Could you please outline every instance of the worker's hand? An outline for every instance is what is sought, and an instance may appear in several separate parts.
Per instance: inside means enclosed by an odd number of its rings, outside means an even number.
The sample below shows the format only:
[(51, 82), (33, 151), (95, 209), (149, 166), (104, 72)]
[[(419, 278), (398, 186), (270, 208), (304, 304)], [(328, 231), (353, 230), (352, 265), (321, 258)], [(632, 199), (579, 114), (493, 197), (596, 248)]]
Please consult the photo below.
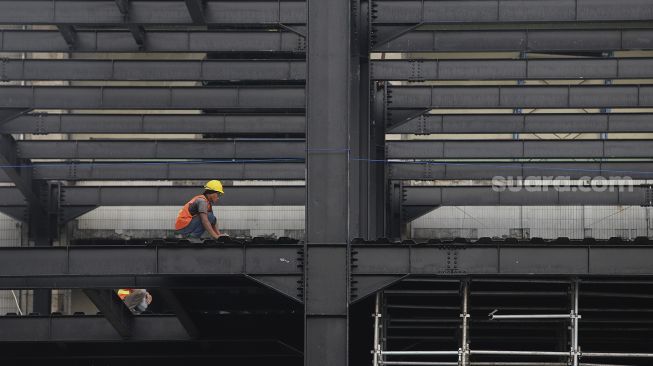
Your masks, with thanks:
[(146, 292), (146, 302), (148, 305), (151, 304), (152, 301), (152, 297), (150, 293), (148, 292)]

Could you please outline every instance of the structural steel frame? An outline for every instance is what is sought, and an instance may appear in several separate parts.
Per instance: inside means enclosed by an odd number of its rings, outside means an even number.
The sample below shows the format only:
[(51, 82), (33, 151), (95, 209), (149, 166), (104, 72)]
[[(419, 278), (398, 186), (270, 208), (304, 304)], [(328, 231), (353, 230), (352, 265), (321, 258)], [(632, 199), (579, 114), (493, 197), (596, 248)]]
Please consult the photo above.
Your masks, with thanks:
[(486, 133), (494, 134), (499, 133), (568, 133), (593, 132), (597, 133), (642, 132), (652, 132), (653, 128), (649, 122), (653, 115), (646, 113), (606, 113), (584, 114), (550, 114), (480, 114), (476, 115), (424, 114), (402, 121), (397, 121), (388, 127), (388, 133), (407, 134), (436, 134), (461, 133), (465, 134)]
[(123, 134), (187, 134), (214, 133), (239, 135), (296, 134), (305, 135), (305, 116), (298, 114), (171, 114), (161, 115), (139, 114), (68, 114), (34, 113), (21, 115), (4, 122), (0, 122), (0, 133), (9, 134), (31, 133), (36, 134), (65, 133), (100, 133)]
[[(127, 60), (118, 55), (104, 55), (94, 59), (40, 60), (33, 58), (0, 60), (0, 81), (100, 81), (102, 86), (0, 86), (0, 149), (1, 179), (15, 184), (0, 188), (0, 209), (22, 219), (27, 210), (36, 248), (0, 248), (0, 288), (35, 288), (35, 310), (47, 314), (51, 288), (83, 288), (107, 318), (0, 318), (0, 341), (38, 340), (52, 342), (84, 340), (187, 340), (197, 335), (177, 302), (178, 317), (128, 317), (110, 289), (119, 287), (168, 289), (210, 286), (218, 276), (246, 277), (305, 305), (305, 366), (348, 365), (350, 305), (407, 276), (653, 276), (653, 247), (640, 246), (482, 245), (351, 245), (353, 238), (367, 239), (402, 233), (395, 226), (442, 205), (645, 205), (653, 193), (650, 185), (587, 192), (586, 185), (499, 190), (490, 186), (410, 186), (399, 181), (417, 179), (485, 179), (498, 175), (558, 175), (576, 178), (608, 174), (650, 179), (652, 142), (648, 140), (483, 140), (384, 141), (385, 133), (452, 133), (651, 132), (650, 114), (611, 114), (609, 108), (653, 108), (653, 85), (633, 80), (652, 78), (652, 58), (620, 58), (614, 51), (653, 50), (652, 1), (557, 0), (557, 6), (513, 0), (423, 0), (129, 1), (12, 0), (0, 2), (0, 25), (50, 25), (52, 30), (0, 29), (0, 52), (123, 53), (196, 54), (185, 60)], [(222, 205), (306, 205), (306, 242), (301, 245), (262, 245), (103, 247), (49, 247), (60, 224), (100, 205), (178, 205), (199, 192), (196, 186), (77, 186), (64, 182), (83, 180), (168, 180), (209, 179), (208, 171), (220, 169), (223, 179), (304, 179), (305, 186), (229, 186)], [(14, 140), (10, 133), (204, 134), (204, 140), (79, 139), (58, 141)], [(370, 60), (370, 53), (467, 52), (520, 52), (519, 60)], [(385, 81), (439, 81), (516, 81), (518, 85), (459, 86), (392, 84)], [(601, 108), (600, 114), (519, 115), (522, 108)], [(438, 115), (433, 109), (512, 109), (515, 115)], [(605, 85), (520, 85), (524, 80), (606, 79)], [(115, 82), (171, 81), (173, 86), (114, 86)], [(194, 110), (199, 114), (147, 115), (143, 110)], [(554, 59), (531, 59), (529, 53), (556, 54)], [(45, 114), (38, 110), (75, 110), (72, 114)], [(111, 110), (130, 110), (132, 114), (99, 114)], [(631, 84), (610, 85), (612, 79), (628, 79)], [(177, 86), (189, 81), (204, 82), (202, 86)], [(593, 58), (563, 59), (568, 55)]]

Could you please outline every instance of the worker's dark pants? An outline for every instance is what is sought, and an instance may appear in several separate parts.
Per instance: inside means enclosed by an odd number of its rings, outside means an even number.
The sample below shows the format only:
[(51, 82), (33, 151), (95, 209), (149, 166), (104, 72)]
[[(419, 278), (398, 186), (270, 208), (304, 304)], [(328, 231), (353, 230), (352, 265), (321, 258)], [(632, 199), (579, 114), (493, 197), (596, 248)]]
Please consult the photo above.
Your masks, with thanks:
[[(200, 214), (194, 216), (189, 224), (185, 227), (178, 231), (178, 233), (185, 236), (189, 236), (199, 238), (204, 234), (205, 230), (202, 224)], [(217, 220), (213, 213), (208, 213), (208, 218), (211, 225), (215, 225)]]

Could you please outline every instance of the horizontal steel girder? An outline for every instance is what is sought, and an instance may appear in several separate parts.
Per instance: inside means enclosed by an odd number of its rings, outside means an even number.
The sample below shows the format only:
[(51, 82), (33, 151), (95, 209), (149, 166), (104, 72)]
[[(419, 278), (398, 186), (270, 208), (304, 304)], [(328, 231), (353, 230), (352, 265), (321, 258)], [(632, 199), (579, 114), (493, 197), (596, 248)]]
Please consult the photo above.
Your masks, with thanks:
[(479, 0), (475, 1), (437, 0), (378, 0), (374, 2), (375, 16), (372, 21), (376, 24), (409, 24), (418, 23), (429, 24), (482, 23), (550, 22), (555, 24), (563, 22), (634, 21), (647, 21), (653, 18), (653, 0), (622, 0), (618, 2), (607, 0), (560, 0), (540, 2), (536, 1), (504, 0)]
[(388, 159), (407, 159), (474, 158), (478, 159), (537, 158), (635, 158), (650, 159), (653, 148), (653, 140), (427, 140), (414, 140), (410, 141), (386, 141)]
[[(126, 342), (118, 333), (104, 316), (51, 316), (43, 317), (31, 316), (29, 317), (0, 317), (0, 342), (84, 342), (103, 341)], [(176, 316), (166, 315), (150, 315), (135, 317), (133, 321), (132, 333), (128, 341), (187, 341), (191, 339)]]
[(37, 109), (172, 109), (273, 110), (302, 111), (305, 104), (305, 95), (303, 87), (167, 87), (84, 87), (68, 86), (64, 87), (52, 86), (36, 86), (30, 87), (9, 86), (0, 88), (0, 108), (14, 108), (19, 107)]
[(203, 281), (180, 281), (174, 282), (174, 279), (186, 276), (221, 276), (225, 275), (274, 276), (301, 276), (303, 272), (301, 265), (301, 245), (274, 244), (274, 245), (205, 246), (201, 245), (185, 246), (161, 246), (155, 247), (133, 246), (80, 246), (37, 248), (0, 248), (0, 288), (39, 288), (43, 287), (58, 288), (139, 288), (158, 287), (162, 284), (161, 279), (171, 278), (175, 286), (202, 286)]
[(507, 187), (501, 188), (483, 186), (475, 187), (468, 186), (452, 187), (428, 186), (404, 187), (404, 206), (523, 206), (572, 205), (594, 205), (598, 206), (613, 205), (628, 205), (641, 206), (646, 200), (646, 187), (632, 187), (624, 186), (622, 191), (617, 187), (610, 187), (604, 186), (593, 189), (589, 186), (562, 186), (558, 188), (549, 186), (541, 187), (525, 187), (513, 190)]
[[(407, 187), (404, 204), (410, 206), (513, 205), (642, 205), (645, 200), (645, 187), (633, 187), (631, 192), (627, 186), (621, 192), (619, 187), (613, 188), (604, 187), (587, 192), (588, 187), (571, 187), (565, 192), (566, 186), (558, 190), (552, 187), (539, 190), (531, 188), (513, 192), (508, 189), (499, 191), (487, 186), (475, 187), (460, 186), (456, 187), (427, 186), (423, 187)], [(111, 206), (181, 206), (191, 197), (199, 192), (200, 188), (176, 187), (135, 187), (123, 186), (117, 187), (72, 186), (61, 188), (64, 195), (62, 207)], [(225, 188), (226, 194), (220, 201), (220, 205), (242, 206), (277, 205), (290, 205), (303, 206), (305, 202), (305, 188), (301, 186), (276, 186), (270, 187), (242, 186)], [(0, 188), (0, 205), (4, 207), (24, 206), (25, 202), (14, 187)], [(628, 175), (617, 174), (623, 177)]]
[(70, 59), (54, 60), (3, 60), (1, 78), (6, 81), (19, 80), (91, 80), (114, 81), (272, 81), (303, 82), (305, 78), (305, 62), (297, 60), (260, 60), (254, 61), (240, 60), (236, 61), (218, 60), (138, 60), (74, 60)]
[(166, 115), (140, 114), (136, 115), (114, 114), (31, 114), (21, 116), (0, 125), (0, 133), (27, 133), (38, 134), (61, 133), (99, 133), (122, 134), (181, 134), (185, 133), (196, 134), (214, 133), (243, 135), (248, 134), (305, 134), (305, 117), (301, 115), (284, 114), (280, 115), (239, 115), (217, 114), (184, 114)]
[(450, 246), (432, 245), (409, 246), (405, 245), (352, 245), (352, 252), (357, 264), (352, 270), (353, 279), (374, 275), (433, 275), (437, 276), (456, 275), (523, 275), (527, 276), (538, 275), (643, 276), (653, 274), (653, 246), (603, 246), (515, 245), (505, 245), (499, 246), (474, 244), (476, 245), (454, 245)]
[(303, 160), (305, 155), (305, 142), (300, 139), (282, 140), (236, 140), (49, 140), (23, 140), (16, 142), (22, 157), (26, 159), (205, 159), (214, 161), (229, 159), (239, 160), (248, 159), (274, 159), (281, 163), (284, 159)]
[[(114, 0), (88, 1), (47, 0), (33, 1), (0, 1), (0, 24), (67, 24), (100, 26), (136, 24), (141, 25), (192, 25), (193, 21), (184, 1), (149, 1), (129, 0), (126, 10), (126, 18)], [(204, 24), (211, 26), (219, 25), (288, 24), (305, 23), (305, 2), (294, 0), (270, 1), (209, 1), (204, 2), (203, 10)]]
[(371, 78), (375, 80), (404, 80), (413, 81), (436, 80), (510, 80), (547, 79), (620, 79), (649, 78), (653, 77), (653, 59), (647, 58), (600, 58), (590, 59), (541, 59), (507, 60), (488, 59), (460, 60), (379, 60), (371, 62), (370, 68)]
[[(179, 81), (275, 81), (304, 82), (306, 74), (305, 62), (298, 60), (278, 61), (274, 60), (256, 61), (194, 60), (177, 61), (161, 60), (138, 61), (134, 60), (78, 60), (65, 59), (61, 60), (3, 60), (3, 79), (8, 81), (17, 80), (71, 80), (148, 81), (166, 80)], [(649, 78), (653, 77), (653, 59), (647, 58), (617, 59), (607, 58), (598, 59), (543, 59), (509, 60), (380, 60), (371, 62), (370, 71), (372, 80), (504, 80), (527, 79), (620, 79)]]
[(388, 108), (401, 109), (460, 108), (606, 108), (633, 107), (653, 107), (653, 85), (613, 85), (609, 86), (476, 86), (470, 87), (448, 86), (393, 86), (389, 88), (389, 97)]
[(425, 114), (389, 127), (387, 133), (406, 134), (439, 134), (460, 133), (464, 134), (487, 133), (491, 134), (502, 133), (571, 133), (592, 132), (597, 133), (620, 132), (653, 132), (653, 114), (640, 113), (624, 114), (613, 113), (603, 114), (582, 114), (490, 114), (456, 115), (437, 115)]
[[(305, 166), (303, 162), (287, 163), (206, 163), (197, 162), (185, 163), (174, 163), (132, 162), (130, 163), (111, 163), (107, 164), (97, 163), (51, 163), (37, 164), (32, 167), (33, 179), (42, 180), (146, 180), (206, 180), (215, 179), (217, 173), (222, 180), (303, 180), (305, 176)], [(6, 182), (10, 180), (7, 176), (0, 172), (0, 181)]]
[(648, 50), (653, 49), (653, 29), (602, 29), (600, 30), (509, 30), (443, 31), (439, 30), (427, 31), (414, 31), (406, 33), (384, 43), (376, 44), (372, 52), (480, 52), (486, 51), (545, 52), (601, 52), (625, 50)]
[(92, 31), (80, 30), (76, 32), (76, 40), (72, 48), (66, 42), (58, 31), (24, 30), (0, 30), (0, 52), (125, 52), (129, 53), (142, 52), (187, 53), (197, 52), (201, 53), (208, 52), (259, 52), (263, 53), (280, 52), (292, 54), (304, 54), (306, 45), (304, 38), (294, 33), (287, 32), (255, 31), (251, 32), (241, 31), (144, 31), (144, 43), (142, 47), (136, 43), (130, 31), (112, 30)]
[[(150, 186), (146, 187), (140, 186), (67, 186), (62, 188), (62, 207), (99, 206), (181, 206), (194, 196), (202, 192), (202, 187), (172, 186)], [(305, 191), (303, 186), (231, 186), (225, 188), (225, 194), (220, 200), (219, 205), (235, 206), (294, 205), (300, 206), (304, 205)], [(8, 207), (25, 206), (25, 201), (14, 187), (0, 187), (0, 206)]]
[(509, 162), (472, 162), (432, 163), (388, 163), (388, 179), (395, 180), (454, 180), (467, 179), (490, 180), (494, 177), (543, 177), (569, 177), (569, 179), (577, 179), (589, 177), (629, 177), (633, 179), (653, 179), (653, 162), (531, 162), (527, 163)]

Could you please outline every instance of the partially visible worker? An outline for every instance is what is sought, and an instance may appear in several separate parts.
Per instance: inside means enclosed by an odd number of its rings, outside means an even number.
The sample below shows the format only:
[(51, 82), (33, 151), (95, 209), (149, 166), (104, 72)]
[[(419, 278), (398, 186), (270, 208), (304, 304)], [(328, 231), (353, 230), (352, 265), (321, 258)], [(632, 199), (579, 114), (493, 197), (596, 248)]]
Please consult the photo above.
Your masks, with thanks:
[(145, 311), (152, 302), (152, 297), (150, 293), (145, 289), (119, 289), (117, 293), (120, 298), (131, 311), (136, 314), (139, 314)]
[(216, 239), (223, 235), (219, 230), (217, 226), (217, 220), (213, 212), (212, 205), (218, 203), (219, 198), (224, 194), (223, 186), (220, 180), (211, 180), (205, 184), (203, 193), (194, 197), (183, 206), (179, 212), (175, 225), (176, 232), (186, 237), (199, 238), (206, 232), (213, 238)]

